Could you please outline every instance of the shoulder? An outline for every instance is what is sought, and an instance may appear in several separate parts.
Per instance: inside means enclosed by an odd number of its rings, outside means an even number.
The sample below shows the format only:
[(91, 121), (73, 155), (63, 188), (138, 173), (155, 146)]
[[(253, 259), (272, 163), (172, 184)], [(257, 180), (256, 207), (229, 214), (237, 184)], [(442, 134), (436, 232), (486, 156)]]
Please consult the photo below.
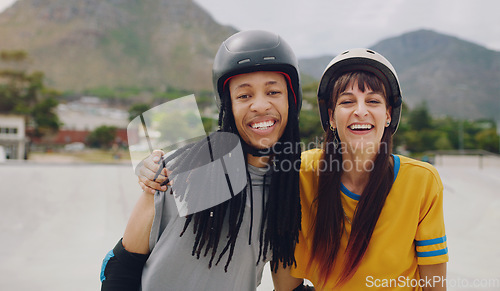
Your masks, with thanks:
[(395, 182), (396, 183), (400, 181), (404, 183), (406, 187), (412, 187), (412, 184), (416, 188), (420, 188), (424, 187), (429, 188), (437, 188), (431, 192), (438, 191), (442, 191), (443, 187), (441, 179), (439, 174), (437, 170), (434, 166), (429, 163), (416, 160), (408, 157), (397, 155), (399, 159), (399, 169), (397, 170), (397, 174)]
[(316, 168), (320, 160), (322, 159), (324, 151), (321, 149), (314, 149), (302, 152), (301, 157), (301, 171), (311, 171)]
[(439, 177), (439, 174), (435, 167), (431, 164), (427, 162), (425, 162), (410, 158), (405, 156), (397, 155), (400, 161), (400, 169), (403, 170), (415, 172), (419, 173), (436, 177)]
[(307, 208), (311, 205), (317, 194), (318, 182), (320, 171), (319, 163), (322, 159), (323, 155), (323, 150), (319, 149), (314, 149), (303, 152), (301, 158), (300, 183), (301, 200), (302, 206)]

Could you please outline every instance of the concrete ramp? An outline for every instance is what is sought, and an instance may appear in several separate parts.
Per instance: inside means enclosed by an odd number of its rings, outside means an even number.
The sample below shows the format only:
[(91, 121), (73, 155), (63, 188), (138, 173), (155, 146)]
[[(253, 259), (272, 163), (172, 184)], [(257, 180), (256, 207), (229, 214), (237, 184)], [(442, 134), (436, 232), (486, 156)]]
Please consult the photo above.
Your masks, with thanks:
[(450, 260), (448, 264), (448, 290), (500, 290), (500, 170), (500, 166), (487, 166), (485, 162), (480, 168), (477, 164), (473, 166), (447, 166), (437, 167), (444, 185), (444, 211)]
[[(130, 165), (54, 164), (29, 162), (21, 163), (8, 162), (0, 165), (0, 290), (17, 290), (84, 291), (101, 289), (99, 279), (101, 262), (105, 255), (116, 243), (122, 235), (132, 209), (141, 191)], [(500, 213), (500, 167), (484, 165), (482, 169), (471, 166), (437, 166), (444, 184), (445, 214), (450, 260), (448, 267), (449, 290), (500, 290)], [(271, 275), (266, 267), (262, 284), (257, 290), (272, 290)]]
[(131, 210), (141, 191), (131, 166), (89, 165), (57, 165), (29, 163), (0, 164), (0, 231), (2, 238), (0, 242), (0, 290), (79, 290), (84, 291), (100, 289), (99, 275), (101, 262), (105, 255), (116, 243), (122, 235)]

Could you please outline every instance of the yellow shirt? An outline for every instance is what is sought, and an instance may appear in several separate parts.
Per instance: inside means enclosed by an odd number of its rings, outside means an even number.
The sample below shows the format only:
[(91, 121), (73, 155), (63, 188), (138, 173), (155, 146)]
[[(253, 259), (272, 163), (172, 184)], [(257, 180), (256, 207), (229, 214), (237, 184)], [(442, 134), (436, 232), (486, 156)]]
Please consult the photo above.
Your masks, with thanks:
[[(443, 187), (438, 173), (432, 165), (401, 156), (394, 156), (395, 181), (389, 193), (364, 256), (354, 276), (338, 290), (358, 290), (362, 289), (375, 290), (379, 288), (419, 290), (426, 283), (419, 279), (418, 265), (440, 264), (448, 261), (448, 254), (443, 215)], [(302, 163), (300, 175), (300, 181), (302, 212), (302, 227), (295, 253), (298, 267), (292, 270), (292, 275), (299, 278), (306, 278), (314, 284), (317, 290), (332, 290), (341, 274), (341, 267), (351, 228), (350, 223), (346, 221), (346, 230), (343, 235), (336, 262), (325, 286), (320, 286), (318, 267), (314, 261), (307, 270), (309, 261), (314, 233), (311, 229), (315, 208), (313, 202), (317, 194), (318, 180), (318, 163), (322, 157), (323, 150), (310, 150), (302, 154)], [(354, 212), (360, 197), (341, 185), (342, 201), (346, 216), (352, 221)]]

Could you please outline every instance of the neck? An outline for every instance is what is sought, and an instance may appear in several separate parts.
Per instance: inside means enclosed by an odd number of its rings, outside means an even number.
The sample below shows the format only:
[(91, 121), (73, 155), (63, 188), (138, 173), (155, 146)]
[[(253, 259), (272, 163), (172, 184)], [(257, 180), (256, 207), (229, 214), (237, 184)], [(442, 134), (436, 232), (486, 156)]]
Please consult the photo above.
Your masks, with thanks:
[(341, 181), (347, 189), (348, 188), (351, 192), (361, 195), (363, 191), (369, 180), (370, 174), (374, 167), (374, 163), (376, 154), (368, 154), (358, 153), (346, 152), (342, 153), (343, 165), (343, 172), (341, 177)]
[(256, 167), (262, 168), (267, 166), (269, 162), (270, 158), (269, 156), (261, 156), (261, 157), (250, 155), (252, 154), (247, 154), (247, 160), (248, 164), (249, 164)]

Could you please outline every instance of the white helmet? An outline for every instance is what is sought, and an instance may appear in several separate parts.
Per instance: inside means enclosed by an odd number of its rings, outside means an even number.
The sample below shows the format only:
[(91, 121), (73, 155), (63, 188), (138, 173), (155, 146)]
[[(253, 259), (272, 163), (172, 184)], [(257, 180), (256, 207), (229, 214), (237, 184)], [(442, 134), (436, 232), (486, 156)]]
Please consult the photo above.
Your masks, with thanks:
[(327, 104), (332, 92), (333, 86), (337, 79), (344, 73), (354, 71), (366, 71), (375, 74), (383, 83), (386, 89), (389, 104), (392, 108), (391, 122), (389, 128), (393, 134), (396, 132), (399, 122), (401, 114), (402, 96), (399, 81), (395, 70), (391, 63), (384, 57), (378, 53), (372, 50), (361, 48), (345, 51), (333, 59), (326, 68), (322, 76), (317, 93), (320, 116), (323, 128), (326, 132), (330, 125)]

